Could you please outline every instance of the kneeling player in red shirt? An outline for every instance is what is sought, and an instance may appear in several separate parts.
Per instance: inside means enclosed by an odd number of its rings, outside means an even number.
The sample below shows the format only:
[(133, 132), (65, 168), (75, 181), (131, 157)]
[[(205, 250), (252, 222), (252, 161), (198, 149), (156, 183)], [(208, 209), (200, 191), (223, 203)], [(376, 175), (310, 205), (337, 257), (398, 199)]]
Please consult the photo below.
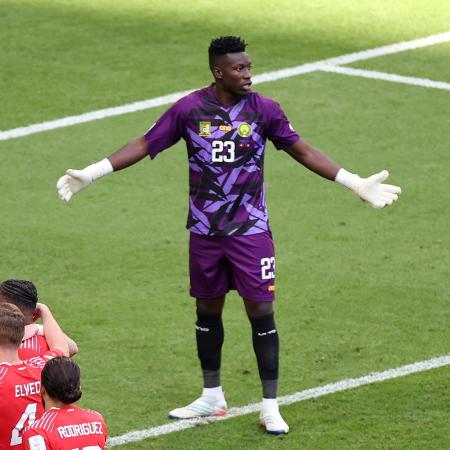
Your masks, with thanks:
[[(0, 285), (0, 302), (7, 302), (16, 305), (21, 311), (25, 318), (25, 335), (19, 349), (19, 357), (22, 361), (29, 360), (37, 356), (42, 356), (49, 350), (44, 327), (34, 322), (42, 316), (41, 309), (46, 308), (42, 303), (38, 303), (38, 295), (36, 287), (31, 281), (25, 280), (10, 279), (3, 281)], [(78, 351), (77, 343), (67, 336), (66, 336), (69, 349), (69, 355), (74, 356)]]
[(26, 425), (33, 423), (35, 419), (41, 415), (43, 411), (40, 393), (40, 383), (42, 369), (47, 361), (55, 356), (68, 355), (69, 351), (66, 338), (48, 308), (42, 310), (42, 317), (50, 350), (40, 356), (33, 358), (33, 362), (24, 362), (19, 357), (18, 352), (24, 333), (25, 319), (19, 308), (12, 304), (4, 303), (0, 305), (0, 439), (0, 449), (20, 449), (22, 441), (22, 431)]
[(65, 357), (59, 357), (51, 360), (46, 364), (42, 372), (41, 389), (42, 400), (46, 411), (41, 418), (25, 429), (23, 437), (23, 450), (59, 450), (84, 449), (99, 450), (105, 448), (107, 431), (103, 417), (97, 411), (81, 409), (73, 404), (81, 398), (82, 393), (80, 386), (80, 368), (72, 359)]

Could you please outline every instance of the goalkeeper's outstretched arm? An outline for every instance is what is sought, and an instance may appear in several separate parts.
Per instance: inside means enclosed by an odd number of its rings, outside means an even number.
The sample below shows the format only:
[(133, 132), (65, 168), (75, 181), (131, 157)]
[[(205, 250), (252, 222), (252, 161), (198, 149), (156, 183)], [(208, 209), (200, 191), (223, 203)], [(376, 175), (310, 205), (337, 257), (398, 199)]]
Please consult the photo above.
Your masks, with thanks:
[(375, 208), (382, 208), (395, 202), (401, 192), (401, 187), (383, 183), (389, 176), (388, 170), (384, 170), (367, 178), (362, 178), (342, 168), (321, 151), (315, 148), (302, 139), (300, 139), (294, 144), (285, 150), (293, 158), (312, 171), (325, 178), (338, 182), (351, 190), (361, 198)]
[(90, 165), (81, 170), (69, 169), (66, 172), (57, 182), (57, 189), (59, 197), (63, 200), (67, 202), (78, 192), (90, 184), (97, 179), (110, 173), (116, 171), (123, 169), (132, 165), (144, 158), (147, 154), (147, 142), (143, 136), (131, 141), (111, 155), (101, 161)]

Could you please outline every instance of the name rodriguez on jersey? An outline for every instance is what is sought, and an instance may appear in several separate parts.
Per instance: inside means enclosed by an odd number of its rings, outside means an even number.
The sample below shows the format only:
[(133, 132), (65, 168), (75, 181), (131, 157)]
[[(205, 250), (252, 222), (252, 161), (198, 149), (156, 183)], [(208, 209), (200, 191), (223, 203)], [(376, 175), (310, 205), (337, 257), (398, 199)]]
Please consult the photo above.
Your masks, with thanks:
[(102, 422), (86, 422), (81, 424), (61, 426), (57, 428), (57, 430), (61, 438), (68, 438), (96, 434), (103, 435)]

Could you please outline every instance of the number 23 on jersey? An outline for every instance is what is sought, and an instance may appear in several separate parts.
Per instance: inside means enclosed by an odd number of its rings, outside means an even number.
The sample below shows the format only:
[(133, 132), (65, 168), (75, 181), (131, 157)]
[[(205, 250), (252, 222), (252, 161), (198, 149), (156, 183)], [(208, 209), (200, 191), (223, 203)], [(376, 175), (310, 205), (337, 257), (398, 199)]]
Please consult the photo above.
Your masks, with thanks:
[(235, 145), (234, 141), (227, 141), (213, 140), (211, 146), (212, 150), (211, 157), (211, 162), (231, 162), (235, 161)]

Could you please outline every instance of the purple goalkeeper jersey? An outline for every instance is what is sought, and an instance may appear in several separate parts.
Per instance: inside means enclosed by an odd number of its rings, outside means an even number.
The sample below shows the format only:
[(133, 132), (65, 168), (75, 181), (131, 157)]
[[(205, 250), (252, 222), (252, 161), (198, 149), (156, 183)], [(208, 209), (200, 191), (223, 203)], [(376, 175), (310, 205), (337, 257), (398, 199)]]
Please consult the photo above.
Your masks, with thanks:
[(278, 103), (255, 92), (248, 93), (232, 106), (225, 106), (216, 97), (213, 85), (187, 95), (171, 106), (145, 134), (149, 154), (152, 159), (159, 153), (172, 146), (182, 138), (186, 141), (189, 163), (189, 209), (187, 227), (193, 233), (211, 236), (251, 235), (269, 230), (268, 215), (264, 191), (264, 152), (266, 139), (271, 140), (277, 149), (286, 149), (298, 140), (299, 136), (293, 129)]

